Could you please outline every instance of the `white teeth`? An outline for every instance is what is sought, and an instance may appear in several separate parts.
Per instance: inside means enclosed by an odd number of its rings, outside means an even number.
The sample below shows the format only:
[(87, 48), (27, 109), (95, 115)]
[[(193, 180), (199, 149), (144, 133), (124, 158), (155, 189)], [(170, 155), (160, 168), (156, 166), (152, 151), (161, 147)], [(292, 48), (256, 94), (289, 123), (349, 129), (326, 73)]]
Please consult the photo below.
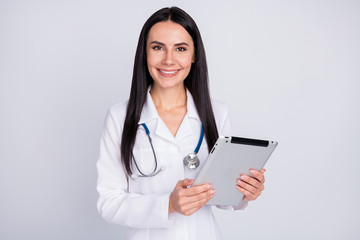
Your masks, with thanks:
[(177, 72), (179, 70), (172, 71), (168, 71), (160, 70), (160, 72), (167, 74), (172, 74)]

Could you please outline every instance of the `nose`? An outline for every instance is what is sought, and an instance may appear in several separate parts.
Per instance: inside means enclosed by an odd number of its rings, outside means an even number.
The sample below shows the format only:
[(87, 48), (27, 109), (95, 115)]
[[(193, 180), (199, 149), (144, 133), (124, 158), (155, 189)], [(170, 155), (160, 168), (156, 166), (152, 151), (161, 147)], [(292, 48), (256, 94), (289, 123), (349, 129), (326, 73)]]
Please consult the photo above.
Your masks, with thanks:
[(174, 63), (174, 56), (172, 52), (173, 51), (165, 51), (162, 61), (162, 64), (165, 65), (173, 65)]

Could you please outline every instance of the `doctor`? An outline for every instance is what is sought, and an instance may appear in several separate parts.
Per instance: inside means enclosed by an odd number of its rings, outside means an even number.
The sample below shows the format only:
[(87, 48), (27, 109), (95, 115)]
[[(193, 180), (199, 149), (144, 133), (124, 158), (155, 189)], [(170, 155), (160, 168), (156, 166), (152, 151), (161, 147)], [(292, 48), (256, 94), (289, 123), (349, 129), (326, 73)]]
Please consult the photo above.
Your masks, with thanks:
[[(210, 184), (191, 186), (194, 178), (205, 161), (210, 149), (216, 141), (219, 135), (232, 135), (227, 105), (210, 99), (205, 53), (199, 30), (191, 17), (181, 9), (173, 7), (159, 10), (146, 21), (140, 34), (135, 60), (130, 97), (128, 101), (117, 104), (110, 109), (107, 115), (101, 140), (100, 155), (97, 163), (98, 177), (97, 189), (99, 193), (98, 210), (107, 221), (125, 226), (125, 239), (222, 239), (210, 206), (205, 203), (216, 194)], [(264, 188), (264, 169), (260, 172), (252, 170), (252, 177), (242, 176), (234, 180), (234, 186), (245, 195), (240, 206), (227, 207), (219, 206), (217, 207), (238, 210), (245, 208), (248, 201), (255, 200)], [(186, 165), (186, 161), (191, 160), (187, 154), (195, 152), (199, 160), (192, 166)]]

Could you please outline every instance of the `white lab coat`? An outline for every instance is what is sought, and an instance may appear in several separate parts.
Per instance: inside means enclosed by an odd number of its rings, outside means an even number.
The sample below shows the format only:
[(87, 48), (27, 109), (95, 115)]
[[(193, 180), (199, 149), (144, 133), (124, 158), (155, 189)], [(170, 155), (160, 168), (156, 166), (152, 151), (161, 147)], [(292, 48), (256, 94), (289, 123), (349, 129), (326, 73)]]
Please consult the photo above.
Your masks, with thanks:
[[(198, 142), (201, 130), (201, 122), (191, 95), (187, 90), (187, 112), (181, 124), (175, 137), (171, 133), (159, 116), (148, 90), (146, 103), (143, 108), (139, 124), (144, 123), (148, 126), (157, 158), (159, 168), (164, 167), (163, 171), (152, 177), (141, 177), (127, 178), (120, 160), (120, 145), (123, 125), (128, 101), (114, 105), (108, 112), (100, 144), (100, 155), (97, 163), (98, 177), (97, 190), (99, 194), (98, 205), (98, 211), (107, 221), (126, 226), (125, 239), (157, 240), (162, 239), (185, 239), (189, 240), (202, 239), (222, 239), (210, 206), (206, 205), (191, 216), (186, 216), (176, 213), (168, 213), (169, 196), (178, 181), (187, 178), (194, 178), (204, 163), (208, 154), (208, 149), (205, 137), (198, 154), (201, 163), (197, 169), (191, 170), (184, 167), (183, 162), (184, 157), (195, 150)], [(133, 151), (134, 156), (140, 169), (143, 173), (148, 174), (153, 171), (155, 162), (150, 143), (143, 127), (139, 126)], [(213, 109), (219, 133), (225, 135), (231, 135), (231, 127), (228, 110), (225, 104), (212, 100)], [(246, 202), (233, 208), (237, 210), (246, 207)], [(140, 174), (134, 166), (133, 175)]]

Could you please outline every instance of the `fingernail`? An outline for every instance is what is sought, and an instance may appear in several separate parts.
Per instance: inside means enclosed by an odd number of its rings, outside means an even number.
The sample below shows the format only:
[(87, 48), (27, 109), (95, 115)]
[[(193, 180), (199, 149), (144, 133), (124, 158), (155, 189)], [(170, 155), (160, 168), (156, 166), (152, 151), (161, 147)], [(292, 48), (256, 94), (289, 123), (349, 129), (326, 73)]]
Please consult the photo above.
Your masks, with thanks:
[(211, 190), (210, 193), (211, 195), (215, 195), (216, 191), (215, 190)]
[(255, 170), (250, 170), (250, 173), (253, 175), (257, 173)]
[(240, 175), (240, 179), (245, 180), (249, 179), (248, 178), (246, 175), (242, 175), (241, 177)]
[(211, 185), (212, 184), (208, 185), (208, 189), (212, 189), (214, 187)]

